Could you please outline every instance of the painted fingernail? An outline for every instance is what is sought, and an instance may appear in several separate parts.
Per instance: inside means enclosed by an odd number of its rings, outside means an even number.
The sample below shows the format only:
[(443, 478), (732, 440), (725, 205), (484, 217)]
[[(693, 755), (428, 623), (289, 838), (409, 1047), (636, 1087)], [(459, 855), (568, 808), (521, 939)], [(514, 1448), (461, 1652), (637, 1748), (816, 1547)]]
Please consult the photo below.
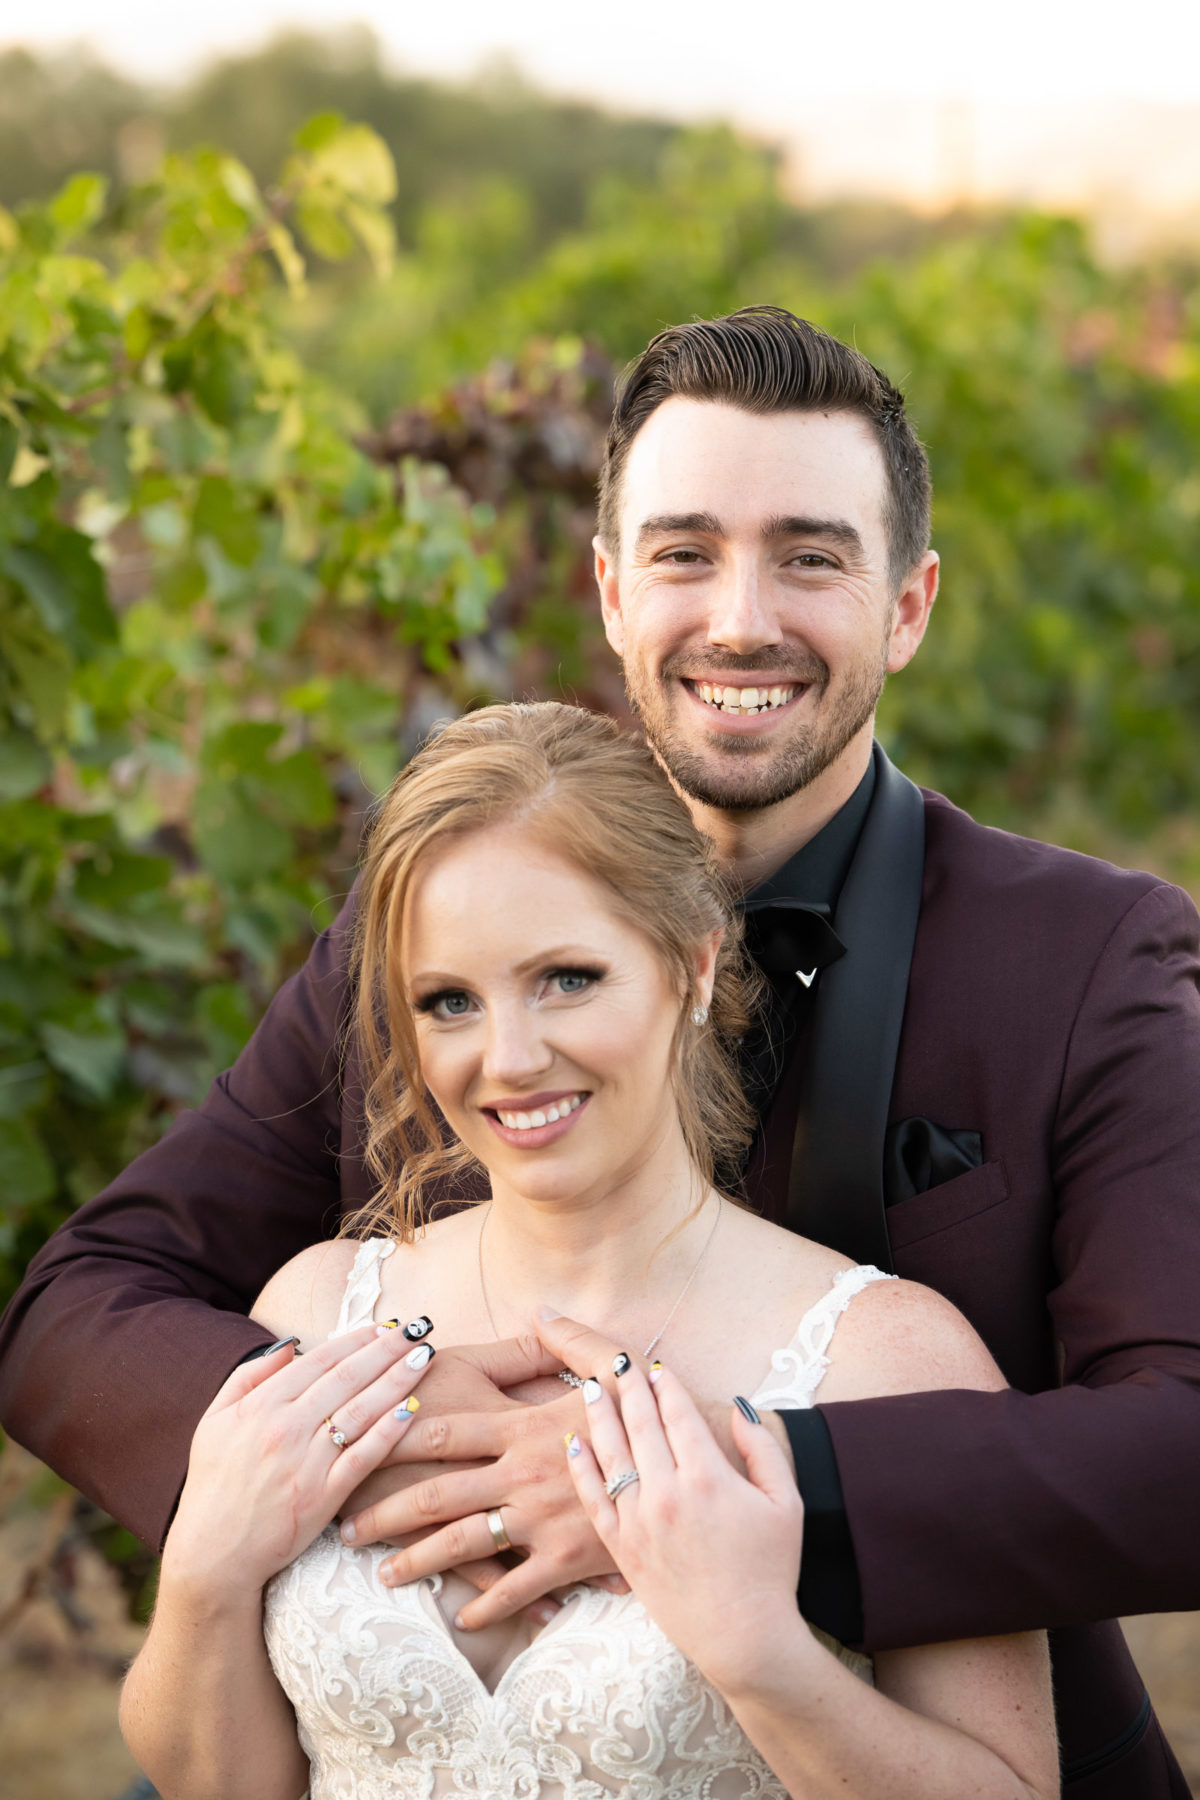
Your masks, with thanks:
[(246, 1361), (257, 1360), (271, 1355), (287, 1346), (298, 1346), (300, 1339), (294, 1336), (277, 1340), (266, 1346), (257, 1349), (244, 1359)]
[(355, 1525), (350, 1519), (342, 1522), (340, 1529), (340, 1534), (342, 1541), (348, 1544), (353, 1544), (356, 1540), (357, 1534)]
[(614, 1375), (619, 1378), (632, 1367), (632, 1360), (627, 1353), (621, 1350), (614, 1359), (612, 1367)]
[(382, 1335), (387, 1332), (397, 1329), (399, 1326), (399, 1319), (389, 1319), (378, 1324), (376, 1328), (376, 1335)]
[(755, 1424), (761, 1424), (761, 1418), (754, 1406), (743, 1396), (734, 1395), (734, 1403), (745, 1419), (749, 1422)]
[(648, 1374), (648, 1379), (651, 1385), (656, 1383), (663, 1372), (663, 1365), (661, 1361), (656, 1359), (651, 1365)]
[(430, 1333), (433, 1329), (433, 1321), (426, 1316), (420, 1316), (407, 1323), (403, 1328), (403, 1336), (411, 1341), (416, 1342)]
[(542, 1607), (535, 1607), (530, 1609), (531, 1618), (540, 1626), (546, 1626), (554, 1619), (560, 1609), (556, 1606), (549, 1606)]
[(402, 1420), (418, 1411), (421, 1401), (411, 1394), (400, 1406), (395, 1409), (394, 1416), (397, 1420)]
[(601, 1384), (595, 1378), (588, 1378), (583, 1385), (582, 1392), (585, 1403), (589, 1405), (593, 1404), (599, 1400), (603, 1392)]
[(405, 1364), (412, 1370), (418, 1370), (424, 1368), (432, 1359), (436, 1353), (433, 1346), (426, 1344), (422, 1344), (408, 1354), (404, 1359)]
[(573, 1459), (581, 1453), (582, 1445), (578, 1436), (574, 1431), (565, 1435), (565, 1441), (568, 1457)]
[(536, 1315), (542, 1322), (550, 1322), (563, 1316), (560, 1312), (547, 1304), (540, 1304), (536, 1310)]

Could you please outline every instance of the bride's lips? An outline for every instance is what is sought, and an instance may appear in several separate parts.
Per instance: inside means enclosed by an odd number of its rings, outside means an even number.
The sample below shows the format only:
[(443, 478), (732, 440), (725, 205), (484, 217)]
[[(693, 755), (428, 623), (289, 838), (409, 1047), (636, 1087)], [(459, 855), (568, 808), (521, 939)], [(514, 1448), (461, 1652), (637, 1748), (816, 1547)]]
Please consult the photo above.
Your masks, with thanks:
[[(591, 1096), (586, 1090), (569, 1089), (512, 1098), (480, 1109), (492, 1130), (505, 1143), (527, 1149), (539, 1148), (555, 1142), (569, 1131), (584, 1111)], [(499, 1113), (529, 1115), (572, 1103), (571, 1109), (553, 1121), (540, 1126), (532, 1124), (524, 1129), (503, 1124)]]

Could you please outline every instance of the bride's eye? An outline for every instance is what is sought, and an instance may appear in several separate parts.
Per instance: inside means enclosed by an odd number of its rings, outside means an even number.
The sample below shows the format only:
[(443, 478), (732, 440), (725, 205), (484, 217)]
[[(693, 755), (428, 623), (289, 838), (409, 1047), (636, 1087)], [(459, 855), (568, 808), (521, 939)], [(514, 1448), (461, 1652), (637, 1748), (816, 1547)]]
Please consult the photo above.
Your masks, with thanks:
[(598, 969), (564, 968), (550, 972), (548, 979), (553, 988), (563, 995), (572, 996), (585, 992), (602, 978), (603, 971)]
[(464, 1017), (471, 1009), (471, 997), (463, 990), (444, 990), (425, 997), (416, 1003), (416, 1010), (442, 1021)]

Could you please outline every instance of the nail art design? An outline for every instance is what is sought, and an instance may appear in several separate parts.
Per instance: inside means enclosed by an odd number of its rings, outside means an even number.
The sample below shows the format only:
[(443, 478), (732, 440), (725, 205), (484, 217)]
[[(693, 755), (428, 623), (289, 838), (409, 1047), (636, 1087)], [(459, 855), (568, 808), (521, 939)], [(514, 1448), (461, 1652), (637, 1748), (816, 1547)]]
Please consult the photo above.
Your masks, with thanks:
[(412, 1370), (418, 1370), (424, 1368), (432, 1359), (436, 1353), (434, 1347), (428, 1344), (422, 1344), (407, 1354), (404, 1359), (405, 1364)]
[(425, 1337), (433, 1330), (433, 1321), (426, 1316), (422, 1315), (408, 1322), (403, 1328), (403, 1336), (411, 1341), (416, 1342)]
[(382, 1336), (398, 1328), (399, 1324), (398, 1319), (390, 1319), (377, 1324), (375, 1335)]
[(600, 1399), (603, 1392), (601, 1384), (593, 1378), (588, 1378), (583, 1385), (582, 1392), (586, 1405), (592, 1405)]
[(411, 1394), (400, 1406), (395, 1409), (394, 1416), (397, 1420), (402, 1420), (407, 1416), (415, 1413), (420, 1408), (420, 1400)]
[(582, 1446), (578, 1434), (571, 1432), (565, 1435), (565, 1441), (568, 1457), (573, 1459), (581, 1453)]
[(761, 1424), (761, 1418), (754, 1406), (744, 1396), (734, 1395), (734, 1403), (747, 1421), (754, 1424)]
[(618, 1378), (628, 1371), (632, 1364), (632, 1360), (626, 1352), (620, 1351), (614, 1359), (613, 1364), (613, 1373)]
[(268, 1345), (257, 1349), (244, 1359), (245, 1361), (256, 1360), (269, 1356), (288, 1345), (298, 1346), (300, 1340), (296, 1337), (289, 1337), (280, 1339)]
[(648, 1379), (651, 1385), (656, 1383), (663, 1372), (664, 1366), (660, 1360), (656, 1359), (651, 1364), (648, 1374)]

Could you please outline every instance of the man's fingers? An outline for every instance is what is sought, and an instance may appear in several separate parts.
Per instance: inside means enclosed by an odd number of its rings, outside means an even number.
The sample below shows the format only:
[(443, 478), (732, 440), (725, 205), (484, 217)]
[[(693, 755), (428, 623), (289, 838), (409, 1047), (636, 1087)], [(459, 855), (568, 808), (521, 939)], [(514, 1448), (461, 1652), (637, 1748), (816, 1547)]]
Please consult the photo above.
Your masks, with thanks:
[[(503, 1503), (504, 1474), (497, 1474), (497, 1465), (491, 1463), (482, 1468), (459, 1471), (415, 1484), (383, 1499), (342, 1522), (343, 1541), (362, 1545), (397, 1538), (449, 1522), (469, 1521), (471, 1516), (487, 1512)], [(457, 1554), (418, 1573), (435, 1573), (486, 1553), (487, 1544), (460, 1545)]]
[[(464, 1578), (482, 1594), (490, 1591), (511, 1572), (508, 1566), (494, 1557), (482, 1561), (459, 1565), (454, 1572)], [(540, 1627), (548, 1623), (561, 1609), (560, 1603), (547, 1593), (525, 1609), (532, 1623)], [(621, 1582), (621, 1577), (599, 1578), (596, 1585), (605, 1586), (611, 1581)], [(629, 1591), (623, 1584), (613, 1592)]]
[(539, 1377), (557, 1374), (562, 1365), (555, 1353), (544, 1345), (535, 1332), (479, 1346), (460, 1347), (456, 1352), (470, 1362), (500, 1389), (510, 1388)]
[(493, 1412), (445, 1414), (431, 1411), (427, 1416), (421, 1418), (404, 1441), (402, 1460), (406, 1462), (453, 1463), (465, 1464), (481, 1459), (494, 1459), (503, 1454), (514, 1431), (508, 1412)]
[(506, 1571), (504, 1577), (478, 1598), (462, 1608), (454, 1623), (462, 1629), (477, 1630), (509, 1618), (525, 1610), (539, 1623), (546, 1622), (540, 1613), (558, 1604), (548, 1597), (551, 1590), (560, 1580), (549, 1559), (533, 1555), (513, 1569)]
[(456, 1521), (397, 1552), (380, 1566), (380, 1577), (386, 1586), (398, 1586), (471, 1563), (480, 1563), (486, 1560), (487, 1552), (496, 1549), (485, 1515), (476, 1514)]

